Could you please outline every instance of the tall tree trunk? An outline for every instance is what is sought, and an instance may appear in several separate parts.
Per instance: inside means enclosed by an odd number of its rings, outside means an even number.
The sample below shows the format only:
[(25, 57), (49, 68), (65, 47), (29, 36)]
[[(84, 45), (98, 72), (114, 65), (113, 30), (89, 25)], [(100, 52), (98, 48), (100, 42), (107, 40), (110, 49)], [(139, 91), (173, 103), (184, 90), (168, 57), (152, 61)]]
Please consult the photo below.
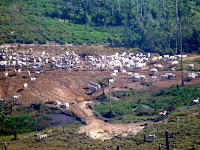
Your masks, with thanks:
[(137, 8), (137, 17), (139, 13), (139, 7), (138, 9), (139, 5), (138, 7), (139, 3), (138, 5), (138, 0), (136, 0)]
[(14, 139), (17, 140), (18, 139), (17, 136), (18, 135), (16, 131), (14, 134)]
[(120, 0), (118, 0), (118, 7), (119, 13), (120, 15), (121, 4)]
[(165, 7), (165, 1), (163, 0), (163, 15), (166, 22), (166, 18)]
[(179, 27), (178, 22), (179, 24), (178, 10), (178, 4), (177, 0), (176, 1), (176, 50), (178, 55), (179, 51)]
[(36, 6), (37, 10), (38, 22), (38, 30), (40, 30), (40, 25), (39, 16), (38, 5), (37, 0), (36, 1)]
[(145, 5), (143, 4), (145, 4), (144, 0), (142, 0), (143, 12), (143, 16), (145, 16)]
[(181, 27), (182, 29), (181, 20), (180, 18), (180, 44), (181, 58), (181, 65), (182, 79), (182, 86), (184, 86), (183, 72), (183, 67), (182, 54), (182, 31)]
[(113, 116), (112, 109), (111, 96), (111, 95), (110, 82), (108, 78), (109, 93), (109, 97), (110, 107), (110, 117), (112, 117)]
[(33, 0), (31, 0), (32, 4), (32, 12), (34, 12), (34, 7)]

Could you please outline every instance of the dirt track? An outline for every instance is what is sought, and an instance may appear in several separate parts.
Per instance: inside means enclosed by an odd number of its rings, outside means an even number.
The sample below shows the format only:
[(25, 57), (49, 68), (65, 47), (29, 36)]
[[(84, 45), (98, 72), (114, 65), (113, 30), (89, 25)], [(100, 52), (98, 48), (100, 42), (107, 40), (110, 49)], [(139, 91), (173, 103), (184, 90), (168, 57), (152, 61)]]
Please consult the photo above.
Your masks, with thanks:
[[(44, 73), (37, 77), (37, 81), (30, 83), (25, 70), (22, 70), (21, 74), (17, 76), (8, 68), (9, 78), (4, 78), (3, 74), (4, 73), (0, 72), (0, 92), (1, 98), (7, 97), (7, 102), (12, 102), (12, 96), (15, 95), (20, 94), (21, 98), (15, 102), (18, 104), (23, 105), (27, 105), (32, 103), (39, 102), (43, 103), (47, 101), (51, 101), (58, 100), (62, 102), (66, 102), (70, 103), (70, 110), (74, 112), (77, 116), (81, 118), (85, 121), (87, 125), (81, 126), (78, 132), (82, 133), (86, 132), (87, 135), (91, 137), (96, 139), (98, 138), (103, 140), (113, 138), (111, 137), (120, 135), (124, 136), (130, 133), (135, 134), (142, 130), (144, 126), (143, 125), (147, 122), (132, 124), (117, 124), (113, 125), (97, 119), (93, 117), (92, 110), (86, 107), (86, 103), (92, 103), (92, 98), (100, 94), (101, 94), (102, 90), (89, 94), (93, 92), (89, 88), (89, 80), (96, 82), (96, 78), (101, 78), (106, 76), (110, 76), (112, 71), (100, 71), (92, 70), (88, 71), (58, 70), (50, 70), (50, 64), (43, 69)], [(149, 87), (140, 84), (140, 82), (132, 82), (131, 77), (126, 76), (118, 72), (115, 82), (112, 84), (113, 90), (126, 90), (131, 88), (137, 91), (154, 90), (164, 88), (168, 88), (175, 84), (181, 84), (181, 72), (176, 71), (177, 78), (172, 80), (163, 80), (159, 79), (153, 83), (153, 85)], [(200, 78), (189, 82), (186, 81), (186, 72), (184, 72), (185, 85), (200, 85)], [(23, 90), (23, 84), (28, 82), (28, 88), (25, 90)], [(147, 71), (143, 70), (138, 73), (148, 75)], [(168, 71), (161, 71), (155, 76), (159, 76)], [(77, 103), (73, 103), (78, 100), (91, 100)], [(90, 74), (95, 71), (95, 78)], [(104, 90), (108, 93), (108, 88)], [(190, 57), (186, 59), (195, 59)], [(31, 76), (35, 76), (33, 73)], [(36, 53), (38, 51), (33, 51)], [(196, 58), (200, 56), (195, 56)], [(148, 82), (148, 78), (146, 81)], [(152, 64), (148, 65), (151, 66)]]

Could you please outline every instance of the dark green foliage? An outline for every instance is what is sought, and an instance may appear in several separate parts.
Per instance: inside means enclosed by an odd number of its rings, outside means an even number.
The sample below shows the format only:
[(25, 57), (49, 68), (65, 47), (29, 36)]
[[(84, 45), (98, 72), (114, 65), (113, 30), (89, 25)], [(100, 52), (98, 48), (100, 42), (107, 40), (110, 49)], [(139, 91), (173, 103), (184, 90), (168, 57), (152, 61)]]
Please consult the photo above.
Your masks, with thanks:
[(40, 44), (46, 44), (46, 40), (43, 38), (39, 38), (38, 41)]
[(12, 112), (12, 115), (10, 115), (11, 107), (10, 105), (1, 106), (0, 109), (0, 136), (5, 135), (9, 135), (14, 134), (16, 137), (18, 133), (25, 133), (35, 131), (42, 130), (48, 126), (50, 122), (51, 119), (47, 116), (44, 114), (53, 113), (60, 113), (62, 112), (58, 109), (54, 108), (50, 108), (46, 106), (43, 104), (37, 103), (39, 104), (31, 104), (30, 106), (26, 107), (20, 107)]
[(152, 84), (152, 82), (148, 82), (142, 81), (139, 83), (142, 85), (151, 86)]
[(118, 91), (112, 92), (113, 97), (122, 98), (120, 97), (128, 96), (132, 96), (136, 94), (136, 91), (132, 90), (128, 91)]
[[(27, 1), (23, 0), (11, 1), (0, 1), (0, 12), (1, 16), (0, 21), (0, 40), (9, 43), (15, 42), (32, 43), (37, 42), (44, 44), (46, 40), (52, 41), (54, 40), (61, 44), (69, 43), (80, 44), (86, 43), (89, 44), (100, 44), (109, 42), (110, 46), (138, 47), (147, 51), (172, 54), (176, 54), (176, 34), (177, 30), (176, 21), (176, 8), (175, 1), (171, 0), (165, 1), (153, 0), (146, 0), (143, 5), (140, 0), (137, 8), (136, 1), (115, 0), (99, 1), (89, 1), (67, 0), (63, 1), (57, 0), (53, 0), (38, 1), (38, 5), (40, 28), (38, 28), (38, 19), (35, 1)], [(192, 0), (190, 1), (178, 1), (178, 14), (182, 24), (183, 46), (184, 52), (199, 52), (200, 42), (199, 38), (200, 28), (199, 26), (200, 10), (199, 2)], [(37, 37), (42, 37), (42, 40), (38, 41)], [(11, 36), (11, 31), (16, 31), (12, 34)]]
[(5, 116), (1, 116), (0, 121), (0, 133), (1, 137), (3, 135), (8, 135), (21, 133), (35, 131), (36, 129), (37, 124), (36, 123), (34, 120), (34, 118), (29, 116), (30, 115), (26, 115), (10, 116), (6, 115), (8, 116), (3, 115)]
[(0, 40), (0, 45), (4, 44), (4, 41), (2, 40)]

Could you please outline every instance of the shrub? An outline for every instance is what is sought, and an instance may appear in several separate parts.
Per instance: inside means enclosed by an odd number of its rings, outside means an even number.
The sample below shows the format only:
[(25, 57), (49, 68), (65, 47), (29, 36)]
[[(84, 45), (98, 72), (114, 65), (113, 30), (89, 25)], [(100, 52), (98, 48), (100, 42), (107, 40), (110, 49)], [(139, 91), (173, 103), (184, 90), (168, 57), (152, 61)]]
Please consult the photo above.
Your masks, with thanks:
[(46, 40), (43, 38), (39, 38), (38, 41), (38, 43), (42, 44), (46, 44)]
[(46, 104), (55, 104), (57, 102), (53, 101), (47, 101)]
[(29, 39), (25, 39), (24, 43), (27, 44), (32, 44), (36, 41), (32, 38), (27, 38)]
[(7, 40), (6, 38), (5, 43), (16, 43), (16, 40), (12, 38), (8, 39)]
[(0, 40), (0, 45), (4, 44), (4, 41), (2, 40)]

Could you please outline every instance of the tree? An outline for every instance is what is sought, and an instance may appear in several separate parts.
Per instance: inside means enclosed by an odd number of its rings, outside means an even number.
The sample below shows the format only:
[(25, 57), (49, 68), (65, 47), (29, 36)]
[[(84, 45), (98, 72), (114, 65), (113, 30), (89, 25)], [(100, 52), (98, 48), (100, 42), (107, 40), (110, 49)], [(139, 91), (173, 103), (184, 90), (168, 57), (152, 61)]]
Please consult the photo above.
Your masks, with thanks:
[(102, 77), (104, 78), (99, 79), (101, 78), (97, 79), (99, 85), (101, 86), (102, 90), (103, 93), (101, 94), (105, 95), (105, 93), (104, 89), (107, 85), (107, 81), (108, 81), (107, 77)]
[(37, 0), (36, 1), (36, 6), (37, 10), (38, 22), (38, 30), (40, 30), (40, 26), (39, 15), (38, 4)]
[(1, 116), (0, 120), (0, 124), (1, 128), (0, 129), (0, 133), (4, 135), (8, 135), (12, 134), (14, 135), (14, 139), (17, 140), (17, 137), (18, 133), (31, 132), (34, 127), (36, 127), (36, 123), (33, 118), (27, 115), (12, 116), (8, 116), (4, 115), (2, 116)]
[(13, 4), (12, 2), (12, 7), (11, 12), (14, 17), (15, 23), (15, 25), (18, 25), (19, 23), (20, 17), (20, 13), (24, 8), (24, 7), (23, 3), (18, 2), (14, 2)]

